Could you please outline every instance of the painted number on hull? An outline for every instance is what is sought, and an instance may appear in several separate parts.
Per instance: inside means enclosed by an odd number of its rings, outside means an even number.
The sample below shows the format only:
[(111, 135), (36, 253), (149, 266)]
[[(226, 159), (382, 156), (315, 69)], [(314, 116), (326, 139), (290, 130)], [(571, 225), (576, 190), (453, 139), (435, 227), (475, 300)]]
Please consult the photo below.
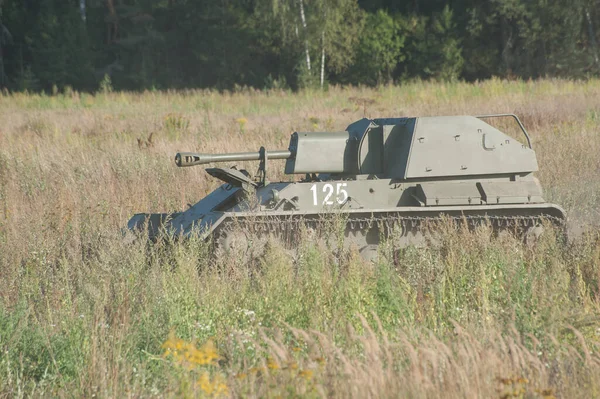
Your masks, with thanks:
[[(335, 200), (338, 204), (342, 204), (346, 202), (349, 197), (347, 192), (345, 189), (348, 183), (336, 183), (336, 187), (334, 191), (334, 185), (328, 183), (322, 186), (322, 198), (321, 205), (333, 205)], [(313, 202), (315, 206), (319, 205), (319, 196), (317, 184), (313, 184), (313, 185), (310, 189), (313, 193)], [(331, 198), (334, 196), (335, 191), (335, 198)]]

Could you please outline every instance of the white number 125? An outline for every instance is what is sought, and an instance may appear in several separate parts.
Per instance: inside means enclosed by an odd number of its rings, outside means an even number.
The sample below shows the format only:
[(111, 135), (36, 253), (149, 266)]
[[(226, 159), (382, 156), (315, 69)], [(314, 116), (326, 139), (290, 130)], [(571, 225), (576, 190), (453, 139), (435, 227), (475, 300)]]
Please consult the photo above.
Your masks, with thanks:
[[(347, 186), (347, 183), (337, 183), (335, 191), (336, 195), (335, 199), (338, 204), (342, 204), (346, 202), (349, 197), (347, 191), (343, 188)], [(322, 201), (322, 205), (333, 205), (334, 203), (331, 197), (332, 197), (334, 193), (334, 189), (333, 185), (328, 183), (323, 185), (322, 192), (324, 193), (324, 197)], [(315, 206), (319, 205), (317, 189), (317, 184), (313, 184), (313, 185), (310, 189), (313, 193), (313, 202)]]

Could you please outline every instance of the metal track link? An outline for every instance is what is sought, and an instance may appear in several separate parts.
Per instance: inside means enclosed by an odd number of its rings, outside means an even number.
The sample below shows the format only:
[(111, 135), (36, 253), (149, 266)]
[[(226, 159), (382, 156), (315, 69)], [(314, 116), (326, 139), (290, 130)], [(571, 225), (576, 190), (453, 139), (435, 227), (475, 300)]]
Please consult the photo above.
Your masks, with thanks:
[(317, 231), (330, 228), (336, 229), (335, 223), (340, 221), (346, 224), (344, 228), (346, 237), (350, 234), (366, 236), (375, 226), (386, 237), (399, 228), (403, 235), (421, 233), (425, 228), (441, 223), (455, 223), (456, 226), (465, 225), (471, 228), (487, 224), (495, 231), (511, 230), (518, 233), (524, 233), (529, 229), (542, 225), (545, 220), (564, 232), (565, 222), (562, 218), (544, 214), (525, 216), (471, 215), (408, 216), (394, 215), (374, 215), (370, 217), (354, 217), (342, 214), (322, 214), (317, 216), (300, 217), (292, 215), (282, 218), (258, 215), (249, 217), (229, 219), (223, 222), (213, 237), (218, 246), (231, 231), (242, 231), (246, 234), (252, 234), (274, 236), (293, 243), (297, 239), (302, 226)]

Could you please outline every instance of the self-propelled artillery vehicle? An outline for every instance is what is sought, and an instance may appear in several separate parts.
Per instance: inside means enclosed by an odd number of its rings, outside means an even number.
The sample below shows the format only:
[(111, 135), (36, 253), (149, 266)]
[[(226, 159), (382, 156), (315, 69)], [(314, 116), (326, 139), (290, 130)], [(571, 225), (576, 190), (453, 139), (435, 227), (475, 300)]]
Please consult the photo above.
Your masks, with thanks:
[[(393, 228), (397, 246), (406, 246), (423, 240), (423, 230), (428, 221), (450, 218), (465, 221), (472, 225), (488, 222), (495, 230), (512, 229), (526, 236), (538, 230), (545, 219), (561, 226), (567, 217), (561, 207), (544, 201), (541, 185), (532, 173), (539, 169), (528, 133), (514, 114), (501, 115), (416, 117), (358, 120), (339, 132), (293, 132), (287, 150), (268, 151), (263, 147), (257, 152), (221, 154), (178, 153), (175, 157), (176, 166), (185, 167), (221, 162), (260, 161), (257, 176), (253, 178), (245, 171), (230, 167), (213, 167), (205, 170), (212, 176), (225, 183), (185, 211), (159, 214), (135, 214), (128, 223), (128, 228), (135, 231), (147, 231), (152, 240), (165, 232), (179, 238), (199, 234), (223, 250), (238, 240), (233, 231), (251, 231), (259, 236), (280, 236), (293, 243), (302, 225), (317, 227), (324, 215), (335, 213), (343, 216), (345, 242), (367, 255), (375, 250), (381, 239)], [(300, 181), (272, 182), (267, 181), (267, 165), (272, 160), (285, 160), (285, 173), (305, 176)], [(513, 117), (523, 134), (523, 144), (485, 122), (497, 117)]]

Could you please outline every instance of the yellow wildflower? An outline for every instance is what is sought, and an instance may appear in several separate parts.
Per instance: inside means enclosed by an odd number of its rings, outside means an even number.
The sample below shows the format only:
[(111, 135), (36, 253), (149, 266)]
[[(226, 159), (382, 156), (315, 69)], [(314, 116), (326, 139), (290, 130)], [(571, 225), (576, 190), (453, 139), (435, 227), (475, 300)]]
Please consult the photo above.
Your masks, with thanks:
[(267, 367), (272, 370), (276, 370), (280, 368), (276, 361), (275, 360), (269, 357), (267, 360)]
[(304, 379), (308, 380), (312, 379), (314, 372), (311, 370), (307, 369), (305, 370), (301, 370), (298, 375), (301, 377), (306, 378)]
[(163, 343), (162, 347), (165, 351), (162, 357), (171, 357), (174, 361), (182, 366), (192, 369), (196, 366), (209, 365), (214, 366), (220, 358), (212, 341), (207, 341), (200, 349), (196, 348), (195, 344), (191, 342), (187, 342), (179, 338), (177, 338), (173, 332), (171, 332), (168, 339)]
[(235, 120), (238, 124), (240, 131), (243, 132), (245, 127), (247, 123), (247, 119), (243, 117), (240, 117)]
[(217, 374), (211, 382), (210, 375), (206, 372), (201, 374), (196, 384), (205, 394), (215, 397), (224, 396), (228, 395), (228, 388), (222, 376)]

